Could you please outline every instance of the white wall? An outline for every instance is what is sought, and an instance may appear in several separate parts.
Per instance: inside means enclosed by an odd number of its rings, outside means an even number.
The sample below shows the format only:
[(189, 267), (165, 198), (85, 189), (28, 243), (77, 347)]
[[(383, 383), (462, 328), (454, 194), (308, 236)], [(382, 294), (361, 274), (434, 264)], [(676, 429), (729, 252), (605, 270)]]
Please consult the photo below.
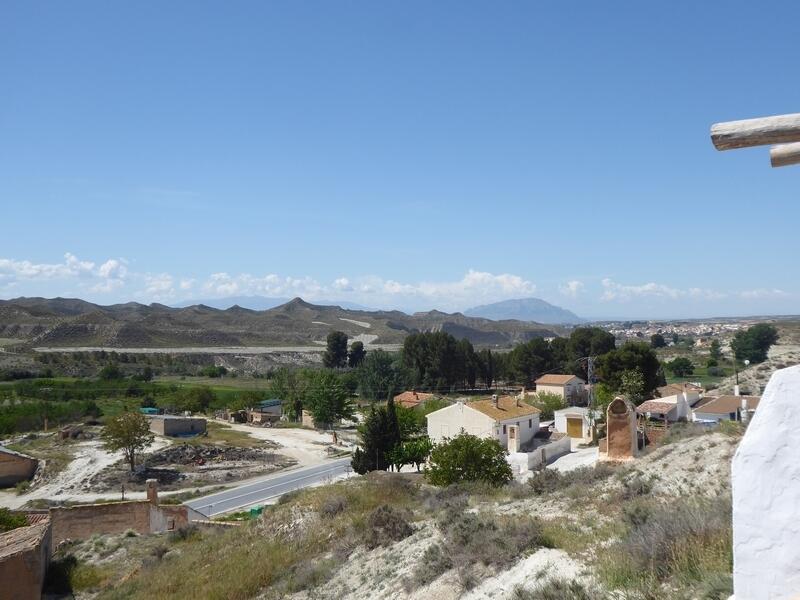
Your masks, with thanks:
[[(439, 443), (446, 438), (454, 438), (462, 431), (483, 438), (492, 437), (496, 438), (494, 420), (486, 415), (469, 407), (461, 402), (427, 414), (428, 430), (428, 435), (432, 442)], [(500, 442), (503, 444), (507, 444), (507, 440)]]
[(581, 415), (581, 413), (572, 409), (554, 411), (554, 423), (556, 431), (567, 434), (567, 418), (576, 418), (581, 417), (583, 422), (582, 435), (584, 439), (589, 437), (589, 432), (590, 426), (588, 414)]
[(798, 424), (800, 389), (800, 365), (777, 371), (771, 378), (743, 439), (739, 445), (732, 462), (734, 568), (734, 593), (737, 600), (788, 600), (800, 597), (800, 520), (796, 509), (800, 504), (800, 462), (797, 458), (797, 450), (800, 446), (800, 428)]

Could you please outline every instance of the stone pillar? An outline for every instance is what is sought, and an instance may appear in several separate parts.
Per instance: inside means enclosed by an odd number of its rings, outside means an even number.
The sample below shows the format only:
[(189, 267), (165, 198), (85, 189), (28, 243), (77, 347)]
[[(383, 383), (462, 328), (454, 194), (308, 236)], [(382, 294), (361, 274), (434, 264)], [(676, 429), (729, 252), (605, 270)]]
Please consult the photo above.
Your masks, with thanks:
[(628, 401), (618, 396), (608, 407), (606, 417), (607, 437), (605, 459), (610, 460), (628, 460), (638, 455), (638, 440), (636, 408)]
[(800, 446), (800, 365), (776, 371), (772, 376), (732, 461), (734, 572), (734, 592), (736, 600), (788, 600), (800, 597), (800, 519), (796, 508), (800, 505), (800, 464), (797, 453)]
[(146, 488), (147, 500), (154, 506), (158, 506), (158, 494), (157, 489), (158, 483), (156, 479), (146, 479)]

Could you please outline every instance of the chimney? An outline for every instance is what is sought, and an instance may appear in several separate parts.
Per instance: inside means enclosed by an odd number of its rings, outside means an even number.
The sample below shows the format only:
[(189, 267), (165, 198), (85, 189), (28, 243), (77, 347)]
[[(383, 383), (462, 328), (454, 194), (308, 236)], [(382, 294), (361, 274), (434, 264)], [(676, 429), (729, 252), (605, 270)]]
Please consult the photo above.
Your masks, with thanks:
[(516, 406), (519, 407), (521, 406), (520, 396), (516, 396)]
[(737, 383), (734, 387), (734, 395), (736, 396), (740, 396), (740, 387)]
[(157, 486), (158, 484), (157, 479), (146, 479), (146, 488), (147, 500), (154, 506), (158, 506), (158, 497)]
[(748, 408), (747, 404), (748, 406), (747, 398), (746, 396), (742, 396), (741, 401), (741, 409), (745, 412)]
[(493, 394), (492, 397), (492, 403), (494, 407), (497, 407), (498, 405), (498, 396), (497, 394)]

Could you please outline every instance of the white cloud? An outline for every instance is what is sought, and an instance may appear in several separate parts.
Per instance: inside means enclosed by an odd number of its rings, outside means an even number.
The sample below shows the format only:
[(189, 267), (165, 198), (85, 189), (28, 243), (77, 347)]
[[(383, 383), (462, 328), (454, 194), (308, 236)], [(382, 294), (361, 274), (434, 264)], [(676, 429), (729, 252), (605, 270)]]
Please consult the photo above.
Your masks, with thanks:
[(788, 293), (780, 289), (775, 288), (771, 289), (759, 288), (758, 289), (746, 290), (739, 292), (739, 296), (744, 299), (782, 298), (788, 295)]
[(584, 289), (584, 285), (581, 281), (577, 280), (570, 280), (564, 284), (559, 287), (559, 292), (563, 295), (574, 298)]
[(348, 278), (344, 277), (334, 279), (333, 285), (333, 289), (340, 291), (352, 291), (353, 289), (350, 282)]
[(638, 285), (627, 285), (618, 283), (606, 277), (601, 283), (603, 288), (601, 300), (606, 301), (628, 301), (634, 298), (646, 297), (665, 298), (670, 299), (689, 298), (715, 300), (727, 297), (725, 293), (707, 289), (694, 287), (686, 289), (680, 289), (652, 282)]
[(180, 289), (184, 291), (190, 290), (193, 286), (196, 280), (192, 279), (182, 279), (179, 284)]
[(0, 258), (0, 274), (26, 280), (45, 280), (70, 278), (90, 274), (95, 266), (93, 262), (79, 260), (76, 256), (68, 252), (64, 256), (64, 263), (36, 263), (26, 260), (19, 260)]
[(146, 274), (143, 276), (145, 288), (137, 294), (145, 300), (161, 302), (174, 299), (175, 295), (174, 283), (174, 279), (169, 273), (162, 273), (158, 274)]

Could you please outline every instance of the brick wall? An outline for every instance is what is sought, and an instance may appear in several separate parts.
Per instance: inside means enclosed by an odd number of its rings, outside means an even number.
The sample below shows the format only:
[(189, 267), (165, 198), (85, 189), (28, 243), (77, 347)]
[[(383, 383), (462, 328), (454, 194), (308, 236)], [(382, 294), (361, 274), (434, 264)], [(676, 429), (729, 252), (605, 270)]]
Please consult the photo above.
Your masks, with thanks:
[(4, 452), (0, 452), (0, 487), (12, 486), (21, 481), (30, 479), (36, 470), (37, 460)]
[(147, 501), (129, 501), (125, 502), (51, 508), (50, 512), (53, 525), (53, 541), (56, 545), (66, 539), (86, 539), (95, 534), (120, 534), (130, 529), (141, 534), (155, 533), (180, 528), (188, 524), (187, 509), (182, 506), (156, 506)]

